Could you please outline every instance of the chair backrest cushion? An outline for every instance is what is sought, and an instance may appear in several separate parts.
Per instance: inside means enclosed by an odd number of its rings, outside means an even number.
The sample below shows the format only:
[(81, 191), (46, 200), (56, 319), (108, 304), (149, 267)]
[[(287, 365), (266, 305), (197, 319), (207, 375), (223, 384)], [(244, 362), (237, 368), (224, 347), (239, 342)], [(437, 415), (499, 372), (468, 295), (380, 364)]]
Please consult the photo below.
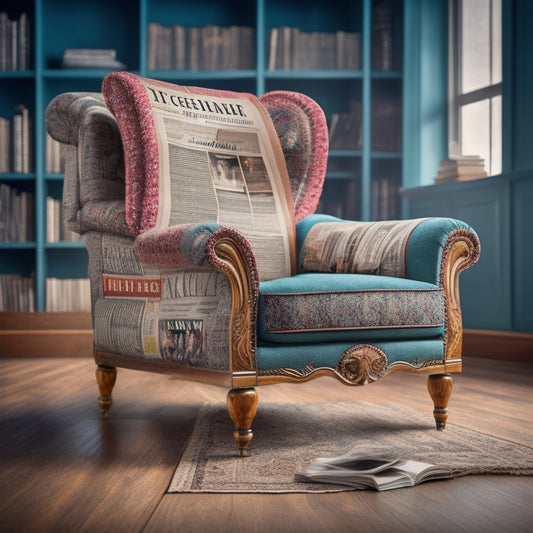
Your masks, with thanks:
[[(214, 222), (240, 231), (250, 242), (255, 254), (260, 277), (292, 274), (296, 268), (295, 221), (290, 182), (279, 138), (267, 108), (252, 94), (192, 87), (185, 87), (141, 77), (125, 72), (113, 72), (104, 79), (102, 90), (105, 102), (117, 121), (122, 138), (126, 180), (126, 220), (131, 233), (137, 235), (154, 228), (162, 228), (179, 224)], [(231, 113), (227, 109), (238, 109), (239, 113)]]

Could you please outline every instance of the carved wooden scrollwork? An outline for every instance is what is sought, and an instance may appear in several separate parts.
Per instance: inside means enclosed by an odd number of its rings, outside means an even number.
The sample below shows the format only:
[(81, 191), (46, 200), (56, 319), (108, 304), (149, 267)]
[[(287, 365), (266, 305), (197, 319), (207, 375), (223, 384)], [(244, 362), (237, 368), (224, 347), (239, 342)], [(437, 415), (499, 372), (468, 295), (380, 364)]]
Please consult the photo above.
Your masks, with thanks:
[(361, 385), (376, 381), (384, 375), (387, 369), (388, 364), (386, 355), (377, 347), (369, 345), (356, 345), (345, 351), (340, 358), (337, 367), (337, 372), (346, 380), (352, 384), (357, 385)]
[(457, 230), (451, 234), (445, 247), (442, 260), (441, 279), (445, 294), (446, 302), (445, 353), (445, 360), (461, 358), (462, 344), (462, 319), (459, 294), (459, 274), (478, 260), (480, 249), (479, 241), (471, 233), (464, 230)]
[(254, 293), (253, 281), (248, 261), (238, 243), (230, 236), (219, 237), (214, 246), (214, 253), (217, 260), (214, 266), (225, 274), (229, 281), (231, 289), (232, 299), (230, 329), (230, 347), (233, 371), (255, 371), (256, 367), (255, 341), (254, 332), (251, 324), (255, 322), (256, 305)]

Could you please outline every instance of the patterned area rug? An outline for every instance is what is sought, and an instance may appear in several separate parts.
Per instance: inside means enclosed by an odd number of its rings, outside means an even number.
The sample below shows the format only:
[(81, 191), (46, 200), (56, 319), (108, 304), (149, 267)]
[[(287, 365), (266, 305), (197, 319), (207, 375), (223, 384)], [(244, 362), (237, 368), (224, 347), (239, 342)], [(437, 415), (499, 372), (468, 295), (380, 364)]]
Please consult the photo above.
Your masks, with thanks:
[(500, 474), (533, 475), (533, 448), (448, 423), (445, 431), (436, 431), (431, 413), (422, 413), (408, 408), (389, 405), (376, 405), (360, 402), (351, 404), (299, 403), (266, 403), (260, 404), (253, 426), (254, 434), (249, 456), (239, 458), (232, 434), (233, 427), (225, 406), (208, 404), (201, 408), (194, 430), (167, 492), (214, 492), (279, 493), (302, 492), (316, 493), (352, 490), (348, 487), (295, 481), (295, 474), (304, 466), (316, 458), (340, 455), (355, 448), (361, 452), (386, 453), (404, 458), (443, 465), (453, 470), (456, 477), (471, 474)]

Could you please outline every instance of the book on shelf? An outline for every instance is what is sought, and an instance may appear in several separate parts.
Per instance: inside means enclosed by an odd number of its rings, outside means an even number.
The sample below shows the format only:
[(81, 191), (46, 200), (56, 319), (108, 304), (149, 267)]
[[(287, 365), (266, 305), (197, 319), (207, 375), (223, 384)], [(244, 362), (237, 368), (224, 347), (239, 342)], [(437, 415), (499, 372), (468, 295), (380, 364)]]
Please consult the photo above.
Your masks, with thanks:
[(31, 134), (31, 122), (28, 109), (22, 104), (17, 107), (17, 111), (14, 115), (11, 120), (4, 118), (0, 118), (0, 172), (30, 173), (32, 169)]
[(30, 31), (30, 25), (27, 13), (22, 13), (17, 20), (10, 20), (7, 12), (0, 12), (0, 71), (27, 71), (30, 67), (31, 48)]
[(18, 274), (0, 274), (0, 311), (13, 312), (31, 312), (35, 311), (35, 299), (34, 280), (33, 276), (29, 277), (24, 277)]
[(46, 311), (55, 312), (90, 312), (91, 308), (90, 285), (89, 279), (85, 278), (67, 279), (62, 279), (51, 277), (46, 279)]
[(33, 192), (24, 191), (20, 191), (6, 183), (0, 183), (0, 242), (30, 242), (35, 240), (34, 196)]
[(122, 70), (126, 68), (124, 64), (118, 60), (116, 50), (112, 49), (90, 49), (82, 48), (78, 49), (70, 48), (64, 50), (61, 66), (64, 68), (98, 68), (118, 70)]
[(45, 151), (45, 169), (46, 173), (52, 173), (56, 174), (65, 172), (65, 161), (63, 155), (61, 151), (61, 143), (55, 140), (46, 132)]
[(212, 25), (201, 27), (186, 27), (178, 24), (167, 25), (157, 22), (149, 22), (148, 29), (147, 63), (150, 70), (190, 70), (194, 71), (235, 70), (253, 69), (255, 64), (254, 55), (254, 49), (255, 31), (253, 27), (235, 25), (227, 27)]
[(386, 96), (376, 95), (372, 97), (371, 114), (372, 127), (371, 136), (371, 142), (372, 150), (381, 151), (400, 151), (402, 142), (402, 105), (400, 96)]
[(459, 155), (455, 156), (451, 156), (447, 159), (440, 160), (438, 173), (435, 179), (436, 183), (452, 181), (465, 181), (487, 177), (487, 173), (485, 169), (484, 159), (476, 155)]
[(349, 111), (344, 113), (332, 113), (329, 128), (329, 148), (332, 150), (357, 150), (361, 149), (362, 117), (362, 110), (361, 101), (351, 99)]
[(350, 452), (343, 456), (328, 458), (319, 458), (308, 465), (295, 476), (298, 480), (349, 486), (358, 490), (372, 489), (378, 491), (382, 491), (414, 486), (427, 481), (453, 478), (453, 472), (447, 467), (411, 460), (403, 460), (398, 457), (363, 455), (356, 452)]
[(343, 69), (350, 70), (360, 70), (360, 33), (343, 31), (331, 32), (303, 32), (299, 28), (283, 26), (285, 27), (272, 28), (270, 34), (270, 45), (268, 63), (269, 70)]
[(372, 23), (372, 69), (382, 71), (391, 71), (394, 67), (394, 58), (393, 54), (394, 50), (393, 41), (393, 8), (390, 0), (381, 0), (373, 4)]
[(46, 202), (46, 239), (48, 243), (67, 242), (76, 242), (81, 241), (81, 236), (73, 232), (66, 229), (62, 223), (62, 205), (61, 200), (48, 196)]
[(372, 181), (372, 218), (375, 220), (392, 220), (400, 218), (400, 197), (399, 193), (401, 185), (401, 181), (399, 177), (374, 177)]

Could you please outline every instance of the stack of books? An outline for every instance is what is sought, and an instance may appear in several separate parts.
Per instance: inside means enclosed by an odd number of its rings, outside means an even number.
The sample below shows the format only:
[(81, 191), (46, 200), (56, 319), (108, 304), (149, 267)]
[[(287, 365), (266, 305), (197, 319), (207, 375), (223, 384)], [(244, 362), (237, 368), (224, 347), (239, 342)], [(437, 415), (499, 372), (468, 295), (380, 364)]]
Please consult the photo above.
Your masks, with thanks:
[(442, 160), (440, 162), (438, 174), (434, 182), (439, 183), (451, 181), (463, 181), (476, 179), (486, 177), (487, 173), (484, 166), (484, 159), (477, 155), (467, 156), (459, 155), (461, 156), (452, 156), (448, 159)]
[(66, 49), (63, 54), (62, 65), (63, 68), (99, 68), (117, 70), (121, 70), (125, 68), (124, 64), (117, 60), (116, 55), (116, 50), (112, 49)]

